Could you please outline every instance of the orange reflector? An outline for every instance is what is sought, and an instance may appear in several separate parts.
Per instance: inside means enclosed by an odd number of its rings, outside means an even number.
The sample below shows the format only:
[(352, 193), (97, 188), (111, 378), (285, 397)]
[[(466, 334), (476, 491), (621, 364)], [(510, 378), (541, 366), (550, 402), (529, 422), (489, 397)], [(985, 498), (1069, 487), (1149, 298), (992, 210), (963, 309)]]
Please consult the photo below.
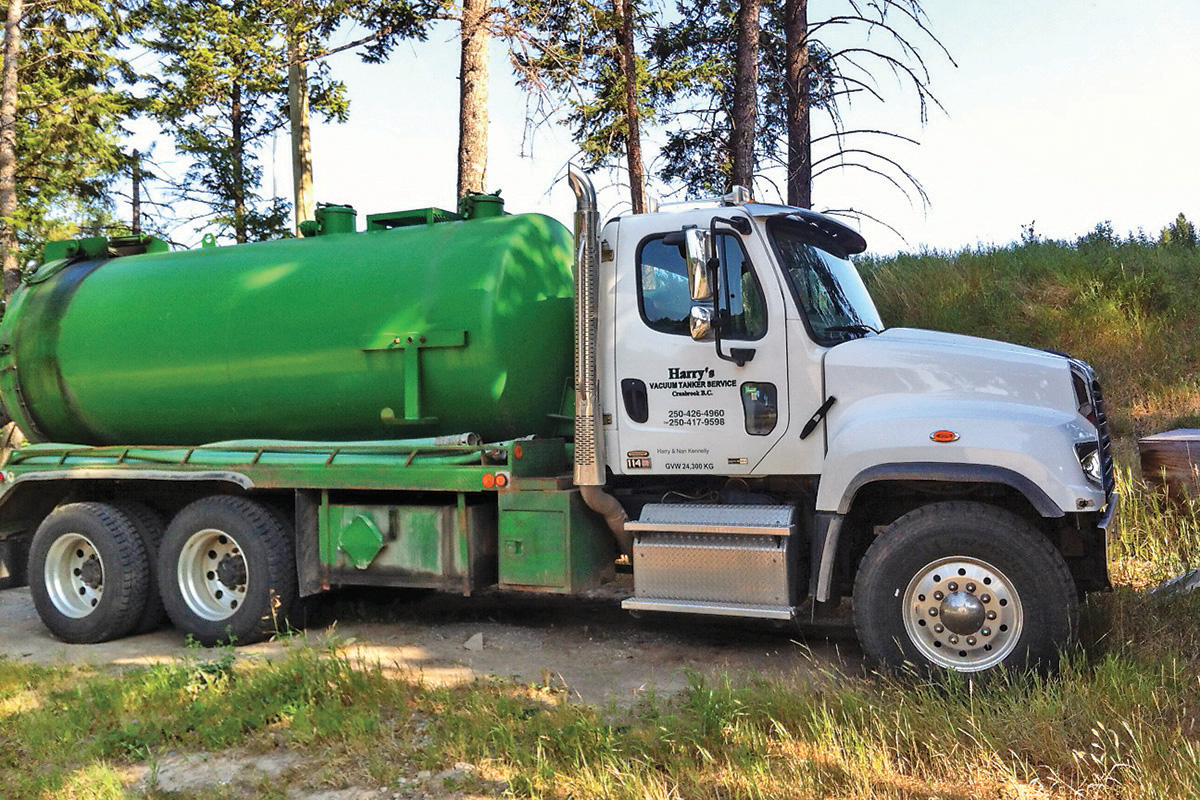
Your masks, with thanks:
[(523, 450), (520, 444), (514, 446), (513, 455), (515, 459), (521, 459), (523, 455)]
[(502, 488), (508, 485), (508, 477), (504, 474), (497, 474), (495, 477), (495, 484), (497, 488)]
[(931, 440), (941, 443), (947, 443), (956, 441), (959, 439), (959, 435), (955, 432), (950, 430), (943, 429), (933, 432), (930, 436)]
[(482, 484), (484, 488), (493, 488), (496, 483), (496, 477), (491, 474), (485, 474), (482, 478)]

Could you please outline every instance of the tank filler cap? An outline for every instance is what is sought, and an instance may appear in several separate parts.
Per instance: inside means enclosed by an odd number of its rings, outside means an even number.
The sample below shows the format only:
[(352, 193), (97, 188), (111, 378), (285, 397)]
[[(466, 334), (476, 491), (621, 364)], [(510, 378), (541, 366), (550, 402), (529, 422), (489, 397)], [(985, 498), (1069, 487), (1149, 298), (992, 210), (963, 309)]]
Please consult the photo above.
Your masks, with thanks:
[(500, 191), (490, 194), (468, 194), (459, 200), (458, 212), (461, 217), (468, 220), (489, 218), (504, 216), (504, 202), (500, 195)]

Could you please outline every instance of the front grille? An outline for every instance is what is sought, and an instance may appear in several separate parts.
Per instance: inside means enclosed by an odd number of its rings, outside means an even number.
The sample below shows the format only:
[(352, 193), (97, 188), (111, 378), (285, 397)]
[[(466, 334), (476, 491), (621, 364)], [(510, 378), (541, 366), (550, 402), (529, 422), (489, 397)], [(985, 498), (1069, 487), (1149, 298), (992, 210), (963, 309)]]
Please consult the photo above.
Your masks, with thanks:
[(1106, 501), (1111, 502), (1115, 489), (1115, 475), (1114, 464), (1111, 449), (1111, 443), (1102, 391), (1099, 381), (1095, 377), (1094, 372), (1091, 372), (1091, 387), (1097, 427), (1099, 436), (1099, 444), (1103, 478), (1103, 485), (1106, 497)]
[(1080, 412), (1086, 415), (1096, 425), (1098, 433), (1099, 453), (1101, 461), (1103, 486), (1107, 504), (1112, 501), (1115, 490), (1115, 474), (1110, 435), (1102, 389), (1093, 369), (1088, 363), (1076, 358), (1070, 358), (1077, 397), (1080, 403)]

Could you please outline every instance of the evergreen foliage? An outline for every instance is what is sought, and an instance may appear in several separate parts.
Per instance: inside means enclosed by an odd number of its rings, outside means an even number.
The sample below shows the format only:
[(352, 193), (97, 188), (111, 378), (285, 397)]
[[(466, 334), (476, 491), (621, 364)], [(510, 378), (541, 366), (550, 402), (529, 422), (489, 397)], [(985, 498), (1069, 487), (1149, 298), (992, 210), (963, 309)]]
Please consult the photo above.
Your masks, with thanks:
[(107, 233), (119, 227), (114, 221), (110, 194), (113, 182), (127, 165), (120, 147), (124, 122), (133, 111), (133, 102), (126, 88), (131, 75), (119, 44), (123, 21), (104, 6), (74, 0), (59, 0), (27, 6), (22, 23), (22, 50), (18, 64), (19, 83), (16, 128), (17, 166), (17, 209), (12, 221), (22, 262), (38, 257), (46, 240), (69, 236)]
[[(173, 184), (176, 198), (200, 208), (188, 222), (205, 222), (239, 242), (282, 236), (289, 228), (290, 203), (283, 198), (262, 196), (262, 149), (269, 137), (287, 123), (286, 51), (281, 35), (290, 17), (283, 15), (284, 6), (249, 0), (152, 0), (143, 8), (145, 31), (138, 40), (161, 57), (158, 74), (147, 77), (150, 88), (145, 105), (148, 113), (173, 137), (176, 151), (191, 160), (184, 175)], [(309, 107), (328, 120), (344, 120), (349, 110), (343, 84), (329, 78), (327, 68), (321, 66), (309, 77)]]
[(1166, 246), (1193, 248), (1197, 246), (1197, 236), (1195, 225), (1187, 219), (1181, 211), (1174, 222), (1164, 228), (1160, 235), (1159, 243)]
[(666, 91), (677, 77), (671, 70), (651, 69), (644, 52), (655, 20), (646, 0), (633, 1), (635, 62), (631, 70), (623, 69), (618, 38), (622, 23), (619, 0), (609, 3), (598, 0), (512, 0), (511, 11), (522, 32), (515, 40), (511, 59), (519, 85), (534, 97), (534, 121), (546, 121), (565, 108), (564, 124), (570, 127), (588, 169), (613, 167), (627, 155), (631, 129), (626, 96), (626, 83), (633, 80), (637, 88), (636, 116), (641, 125), (652, 125)]
[[(665, 181), (681, 183), (690, 195), (722, 194), (729, 186), (732, 164), (729, 147), (736, 57), (736, 17), (741, 4), (732, 0), (676, 0), (678, 23), (655, 30), (649, 50), (655, 69), (669, 72), (674, 79), (663, 83), (661, 100), (670, 110), (662, 114), (666, 129), (659, 176)], [(759, 114), (755, 138), (758, 167), (782, 163), (786, 156), (787, 90), (784, 71), (785, 43), (781, 36), (783, 4), (766, 3), (759, 45)], [(834, 76), (829, 51), (817, 41), (808, 46), (812, 67), (808, 74), (808, 94), (811, 108), (832, 110), (834, 98)]]

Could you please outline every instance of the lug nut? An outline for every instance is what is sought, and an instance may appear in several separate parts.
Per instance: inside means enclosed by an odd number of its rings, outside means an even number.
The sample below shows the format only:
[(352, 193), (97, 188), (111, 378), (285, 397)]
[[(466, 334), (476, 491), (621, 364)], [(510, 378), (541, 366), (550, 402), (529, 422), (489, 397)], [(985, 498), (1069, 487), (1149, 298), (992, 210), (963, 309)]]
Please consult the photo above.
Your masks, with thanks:
[(990, 636), (991, 632), (990, 628), (986, 627), (985, 627), (980, 630), (981, 635), (986, 636)]
[(940, 634), (944, 632), (944, 627), (939, 623), (934, 626), (934, 632)]
[(928, 612), (930, 616), (932, 616), (936, 617), (938, 614), (938, 609), (936, 608), (930, 608)]
[(976, 641), (975, 637), (971, 636), (966, 639), (966, 641), (967, 645), (972, 646), (976, 645)]
[(948, 585), (948, 589), (952, 592), (957, 591), (958, 587), (957, 583), (955, 582), (950, 582)]
[(988, 603), (991, 599), (990, 595), (986, 594), (980, 595), (980, 601), (984, 603)]
[(967, 592), (972, 593), (976, 592), (976, 585), (973, 583), (968, 583), (965, 588)]
[(991, 611), (987, 612), (987, 618), (990, 620), (995, 620), (997, 616), (996, 612), (994, 611)]
[(934, 599), (938, 601), (940, 601), (944, 598), (944, 594), (940, 591), (936, 591), (934, 594)]
[(958, 636), (953, 634), (951, 634), (948, 638), (949, 642), (952, 644), (957, 644), (958, 642)]

